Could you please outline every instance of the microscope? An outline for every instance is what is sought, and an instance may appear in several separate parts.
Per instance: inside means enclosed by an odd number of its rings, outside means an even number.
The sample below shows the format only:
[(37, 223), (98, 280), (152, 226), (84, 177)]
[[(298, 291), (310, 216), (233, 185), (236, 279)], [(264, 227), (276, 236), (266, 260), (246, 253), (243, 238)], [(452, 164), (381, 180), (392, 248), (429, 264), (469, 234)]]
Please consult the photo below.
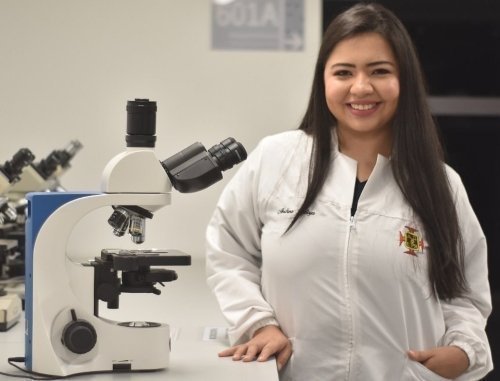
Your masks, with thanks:
[[(25, 197), (27, 193), (39, 191), (51, 192), (58, 191), (64, 191), (60, 184), (59, 179), (70, 167), (70, 162), (78, 151), (82, 148), (82, 144), (77, 140), (72, 140), (65, 148), (57, 150), (53, 150), (47, 157), (37, 162), (34, 162), (34, 157), (29, 150), (24, 149), (19, 152), (19, 161), (24, 158), (25, 165), (18, 173), (15, 181), (4, 191), (5, 195), (3, 197), (5, 204), (9, 206), (9, 214), (2, 224), (1, 217), (2, 205), (0, 208), (0, 237), (17, 241), (17, 252), (9, 257), (8, 273), (7, 276), (11, 278), (24, 276), (25, 238), (25, 231), (26, 209), (27, 201)], [(21, 294), (25, 293), (21, 289)], [(0, 198), (0, 205), (2, 202)]]
[(8, 202), (10, 200), (4, 195), (21, 179), (20, 175), (22, 174), (24, 168), (30, 165), (34, 159), (34, 156), (30, 150), (25, 148), (22, 148), (13, 156), (11, 160), (6, 161), (3, 165), (0, 165), (0, 226), (7, 222), (11, 222), (16, 220), (16, 212), (14, 208), (10, 206)]
[(129, 234), (134, 245), (145, 242), (146, 221), (152, 219), (155, 212), (170, 203), (172, 186), (182, 193), (199, 191), (222, 179), (222, 172), (246, 159), (246, 152), (243, 146), (231, 137), (207, 150), (201, 143), (195, 143), (163, 161), (158, 160), (154, 152), (156, 137), (156, 103), (147, 99), (136, 99), (127, 103), (127, 121), (126, 150), (112, 158), (104, 168), (100, 192), (92, 193), (65, 192), (59, 193), (32, 193), (28, 195), (28, 215), (26, 227), (26, 322), (25, 367), (34, 372), (58, 376), (64, 376), (93, 372), (122, 372), (159, 370), (168, 367), (170, 348), (170, 330), (168, 324), (148, 321), (114, 321), (100, 316), (99, 305), (105, 304), (110, 309), (119, 308), (119, 296), (123, 293), (160, 293), (155, 285), (177, 280), (177, 273), (164, 266), (188, 266), (191, 262), (190, 256), (175, 250), (102, 248), (88, 255), (94, 258), (82, 263), (73, 259), (68, 249), (68, 240), (77, 223), (92, 211), (109, 207), (109, 223), (115, 236), (120, 237)]
[(82, 149), (83, 145), (77, 140), (72, 140), (65, 148), (51, 151), (48, 156), (36, 163), (31, 163), (23, 169), (20, 180), (13, 185), (9, 190), (9, 195), (13, 200), (24, 198), (24, 195), (29, 192), (46, 191), (64, 191), (59, 182), (59, 177), (67, 171), (70, 167), (70, 163), (74, 156)]
[(11, 160), (6, 161), (3, 165), (0, 165), (0, 195), (3, 195), (13, 185), (20, 180), (20, 176), (23, 170), (26, 166), (30, 165), (35, 158), (33, 154), (30, 150), (26, 148), (22, 148), (13, 156)]
[[(6, 227), (15, 223), (17, 216), (15, 208), (9, 202), (9, 198), (3, 195), (19, 180), (24, 167), (29, 166), (35, 157), (29, 149), (22, 148), (9, 160), (0, 166), (0, 278), (3, 282), (8, 276), (8, 272), (9, 258), (17, 253), (17, 241), (3, 236)], [(9, 293), (9, 289), (10, 285), (1, 283), (4, 285), (0, 287), (0, 331), (6, 331), (16, 324), (20, 319), (22, 311), (22, 302), (20, 297), (15, 293)]]

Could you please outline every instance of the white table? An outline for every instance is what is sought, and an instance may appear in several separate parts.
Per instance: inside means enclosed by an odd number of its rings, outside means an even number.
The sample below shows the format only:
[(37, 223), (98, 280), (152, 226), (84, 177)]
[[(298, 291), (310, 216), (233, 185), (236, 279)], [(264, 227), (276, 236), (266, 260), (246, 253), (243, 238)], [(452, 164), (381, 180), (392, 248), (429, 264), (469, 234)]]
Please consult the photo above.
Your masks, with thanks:
[[(125, 373), (77, 377), (83, 381), (93, 380), (100, 381), (122, 380), (133, 381), (151, 381), (155, 380), (170, 381), (246, 381), (244, 380), (277, 381), (278, 377), (275, 361), (245, 363), (227, 358), (218, 358), (217, 353), (228, 346), (228, 340), (220, 335), (215, 339), (206, 339), (206, 331), (216, 328), (219, 332), (223, 330), (225, 323), (214, 297), (206, 285), (203, 259), (194, 259), (190, 267), (176, 267), (179, 278), (162, 289), (162, 295), (126, 295), (120, 297), (120, 309), (101, 311), (103, 316), (116, 320), (141, 320), (165, 322), (171, 325), (172, 333), (172, 349), (169, 369), (148, 373)], [(0, 372), (19, 373), (6, 362), (8, 357), (24, 356), (24, 320), (6, 332), (0, 332)], [(1, 380), (7, 380), (6, 376), (0, 376)]]

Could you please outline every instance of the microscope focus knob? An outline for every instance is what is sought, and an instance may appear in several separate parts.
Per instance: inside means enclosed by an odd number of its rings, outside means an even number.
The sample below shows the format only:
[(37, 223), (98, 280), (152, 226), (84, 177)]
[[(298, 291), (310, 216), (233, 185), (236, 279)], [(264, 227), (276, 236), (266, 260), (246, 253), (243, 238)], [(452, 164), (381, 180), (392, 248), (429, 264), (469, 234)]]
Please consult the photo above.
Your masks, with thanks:
[(61, 340), (64, 345), (72, 352), (78, 354), (83, 354), (92, 350), (97, 341), (97, 334), (93, 326), (87, 321), (81, 319), (77, 319), (75, 311), (71, 309), (72, 321), (70, 322), (64, 327)]

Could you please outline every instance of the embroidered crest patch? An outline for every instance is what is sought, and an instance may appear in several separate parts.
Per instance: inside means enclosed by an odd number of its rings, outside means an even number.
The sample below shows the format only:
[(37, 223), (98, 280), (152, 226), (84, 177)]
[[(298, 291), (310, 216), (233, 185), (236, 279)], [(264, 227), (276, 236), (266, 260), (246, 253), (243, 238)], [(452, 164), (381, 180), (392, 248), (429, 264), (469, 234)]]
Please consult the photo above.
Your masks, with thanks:
[(415, 256), (419, 253), (423, 252), (424, 248), (424, 241), (421, 235), (417, 229), (409, 226), (405, 226), (404, 232), (399, 231), (399, 246), (403, 245), (408, 250), (403, 253)]

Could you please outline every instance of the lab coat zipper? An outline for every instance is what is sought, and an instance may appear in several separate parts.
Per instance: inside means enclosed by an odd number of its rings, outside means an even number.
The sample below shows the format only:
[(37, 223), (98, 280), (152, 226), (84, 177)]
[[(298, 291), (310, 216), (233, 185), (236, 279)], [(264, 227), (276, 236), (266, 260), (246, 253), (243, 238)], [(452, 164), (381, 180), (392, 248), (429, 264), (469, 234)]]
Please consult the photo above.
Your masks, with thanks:
[(354, 334), (352, 306), (351, 296), (350, 277), (349, 258), (351, 234), (355, 227), (355, 216), (350, 216), (346, 240), (344, 256), (344, 281), (346, 293), (346, 308), (348, 319), (348, 325), (349, 329), (348, 334), (348, 352), (346, 372), (346, 376), (345, 380), (348, 381), (350, 378), (350, 373), (352, 364), (352, 360), (354, 347)]

